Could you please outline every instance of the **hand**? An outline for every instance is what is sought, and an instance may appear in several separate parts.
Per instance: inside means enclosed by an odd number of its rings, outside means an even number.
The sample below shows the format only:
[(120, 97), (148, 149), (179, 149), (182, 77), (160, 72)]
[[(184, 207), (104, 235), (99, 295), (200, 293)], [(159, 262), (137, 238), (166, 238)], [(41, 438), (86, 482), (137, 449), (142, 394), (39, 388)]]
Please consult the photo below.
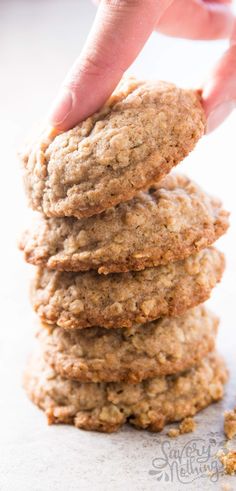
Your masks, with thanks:
[(235, 23), (230, 46), (219, 62), (205, 86), (203, 92), (203, 103), (208, 119), (208, 123), (207, 128), (208, 132), (214, 130), (232, 111), (236, 106), (236, 19)]
[[(69, 72), (51, 112), (50, 120), (52, 125), (57, 129), (63, 131), (71, 128), (97, 110), (104, 104), (119, 82), (123, 74), (135, 59), (154, 29), (169, 35), (194, 39), (218, 39), (230, 37), (233, 25), (233, 16), (230, 9), (231, 0), (101, 0), (95, 20), (84, 48), (81, 54)], [(227, 103), (236, 96), (233, 80), (236, 76), (235, 62), (236, 58), (235, 49), (234, 44), (226, 54), (216, 72), (213, 79), (204, 92), (204, 105), (210, 122), (212, 114), (224, 100), (225, 94), (225, 89), (227, 85)], [(229, 67), (228, 62), (232, 63), (233, 56), (234, 66)], [(225, 81), (225, 73), (229, 77)]]

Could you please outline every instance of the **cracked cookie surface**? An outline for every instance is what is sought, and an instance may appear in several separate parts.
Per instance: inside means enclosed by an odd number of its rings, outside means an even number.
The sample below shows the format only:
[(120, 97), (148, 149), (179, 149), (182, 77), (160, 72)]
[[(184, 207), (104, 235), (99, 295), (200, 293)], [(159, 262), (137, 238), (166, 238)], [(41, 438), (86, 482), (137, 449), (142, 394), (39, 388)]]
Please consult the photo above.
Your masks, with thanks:
[(33, 209), (41, 211), (48, 216), (74, 216), (78, 218), (91, 216), (119, 203), (132, 198), (140, 190), (146, 189), (155, 182), (159, 181), (193, 149), (199, 138), (203, 135), (205, 127), (205, 115), (200, 100), (199, 92), (180, 89), (171, 84), (163, 82), (143, 82), (130, 79), (123, 80), (105, 106), (99, 111), (74, 128), (56, 136), (54, 132), (45, 132), (22, 153), (21, 158), (24, 168), (24, 182), (30, 205)]
[(212, 246), (184, 260), (153, 268), (149, 268), (138, 272), (116, 273), (108, 275), (100, 275), (96, 272), (92, 271), (81, 273), (75, 273), (52, 271), (42, 268), (37, 269), (31, 292), (32, 304), (42, 321), (51, 324), (55, 324), (66, 329), (80, 328), (92, 326), (101, 326), (109, 328), (124, 327), (130, 327), (134, 324), (141, 324), (165, 316), (176, 316), (184, 314), (187, 310), (198, 305), (208, 299), (216, 283), (220, 281), (224, 268), (224, 255)]
[(70, 271), (83, 271), (94, 269), (100, 273), (119, 272), (133, 270), (141, 270), (147, 267), (157, 266), (185, 258), (212, 244), (228, 229), (228, 213), (222, 209), (220, 201), (207, 195), (199, 186), (186, 177), (175, 174), (166, 177), (160, 184), (155, 185), (147, 192), (141, 192), (130, 201), (109, 209), (99, 215), (79, 220), (75, 218), (48, 218), (41, 216), (35, 223), (33, 227), (26, 231), (21, 240), (20, 247), (24, 252), (25, 259), (30, 263), (45, 266), (50, 269)]
[(223, 397), (224, 389), (224, 384), (227, 380), (227, 371), (224, 361), (214, 353), (203, 359), (197, 367), (177, 375), (172, 375), (148, 379), (137, 384), (131, 384), (115, 382), (111, 383), (81, 383), (73, 380), (65, 379), (60, 376), (41, 359), (33, 359), (26, 370), (24, 380), (24, 386), (31, 400), (46, 412), (49, 424), (60, 423), (73, 424), (78, 428), (108, 432), (117, 431), (124, 423), (128, 422), (138, 428), (147, 429), (151, 431), (161, 431), (166, 424), (180, 420), (193, 415), (213, 402), (217, 401)]

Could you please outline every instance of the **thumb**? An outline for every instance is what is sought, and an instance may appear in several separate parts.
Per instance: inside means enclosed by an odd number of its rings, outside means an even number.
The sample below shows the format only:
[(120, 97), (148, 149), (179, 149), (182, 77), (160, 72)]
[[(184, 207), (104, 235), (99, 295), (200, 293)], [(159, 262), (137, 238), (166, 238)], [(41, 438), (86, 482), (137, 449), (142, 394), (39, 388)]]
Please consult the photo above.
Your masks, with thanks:
[(100, 4), (93, 26), (81, 55), (75, 62), (68, 74), (50, 114), (50, 123), (59, 130), (68, 130), (100, 108), (111, 94), (119, 82), (124, 72), (135, 59), (153, 30), (156, 23), (167, 7), (171, 4), (173, 0), (103, 0)]

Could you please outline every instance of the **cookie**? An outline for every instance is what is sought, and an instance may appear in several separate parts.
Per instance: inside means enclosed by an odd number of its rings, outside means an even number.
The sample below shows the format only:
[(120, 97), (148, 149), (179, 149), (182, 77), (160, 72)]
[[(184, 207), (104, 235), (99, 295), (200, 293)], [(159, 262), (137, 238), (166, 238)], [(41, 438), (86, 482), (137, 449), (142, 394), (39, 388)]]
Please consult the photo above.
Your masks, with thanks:
[(41, 359), (33, 359), (26, 370), (24, 381), (24, 386), (31, 400), (46, 412), (49, 424), (60, 423), (73, 424), (78, 428), (108, 432), (117, 431), (124, 423), (128, 422), (138, 428), (146, 429), (157, 432), (162, 430), (165, 425), (171, 422), (179, 421), (196, 413), (210, 404), (222, 398), (224, 390), (223, 385), (227, 380), (227, 370), (223, 360), (215, 353), (203, 359), (197, 367), (177, 375), (164, 376), (146, 380), (137, 384), (130, 384), (119, 382), (82, 383), (72, 380), (63, 378), (59, 375)]
[(94, 327), (89, 329), (68, 331), (58, 327), (52, 328), (42, 328), (38, 334), (45, 360), (54, 368), (55, 372), (66, 378), (71, 378), (84, 382), (99, 382), (126, 381), (130, 383), (135, 383), (144, 379), (181, 372), (199, 363), (208, 353), (214, 349), (218, 323), (218, 319), (201, 306), (189, 311), (182, 317), (162, 318), (146, 325), (137, 325), (129, 329), (120, 328), (108, 330), (104, 328)]
[(51, 269), (71, 271), (83, 271), (94, 269), (100, 273), (119, 272), (125, 272), (131, 270), (139, 270), (183, 259), (210, 245), (228, 229), (228, 213), (223, 210), (220, 202), (204, 193), (201, 188), (186, 177), (179, 175), (169, 175), (159, 184), (155, 185), (147, 192), (141, 192), (129, 202), (122, 203), (94, 217), (84, 218), (80, 220), (73, 218), (47, 218), (42, 216), (35, 222), (35, 226), (24, 233), (19, 246), (24, 252), (25, 260), (32, 264), (41, 265)]
[(140, 82), (132, 79), (123, 81), (102, 109), (71, 130), (55, 136), (55, 131), (47, 132), (39, 137), (21, 156), (24, 168), (24, 180), (30, 206), (34, 209), (42, 211), (46, 216), (74, 216), (78, 218), (91, 216), (132, 197), (140, 190), (147, 189), (151, 184), (160, 180), (193, 149), (199, 138), (203, 135), (205, 126), (205, 115), (201, 104), (199, 92), (180, 89), (171, 84), (163, 82)]
[(32, 287), (32, 303), (35, 310), (43, 321), (50, 324), (55, 324), (66, 329), (80, 328), (92, 326), (101, 326), (109, 328), (129, 327), (136, 323), (141, 324), (166, 315), (171, 316), (181, 315), (187, 310), (205, 301), (210, 295), (212, 289), (221, 278), (224, 268), (224, 255), (212, 247), (204, 250), (184, 260), (153, 268), (148, 268), (139, 272), (115, 273), (105, 276), (93, 271), (77, 273), (50, 271), (44, 268), (38, 268)]

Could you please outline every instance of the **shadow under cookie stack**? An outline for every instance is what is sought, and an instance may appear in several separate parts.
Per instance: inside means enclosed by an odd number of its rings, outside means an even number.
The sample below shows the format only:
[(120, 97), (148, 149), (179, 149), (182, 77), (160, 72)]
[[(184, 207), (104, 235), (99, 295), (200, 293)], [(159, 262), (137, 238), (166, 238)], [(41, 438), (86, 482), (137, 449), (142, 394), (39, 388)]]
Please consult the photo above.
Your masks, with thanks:
[(224, 256), (211, 245), (228, 229), (228, 218), (219, 201), (209, 196), (187, 177), (170, 172), (193, 148), (204, 132), (205, 122), (200, 96), (196, 91), (180, 89), (165, 82), (140, 82), (130, 79), (122, 82), (105, 106), (97, 113), (73, 129), (58, 135), (46, 132), (30, 145), (22, 156), (26, 189), (31, 207), (40, 212), (33, 227), (24, 233), (20, 245), (28, 262), (37, 266), (31, 294), (33, 306), (42, 321), (38, 332), (39, 352), (31, 358), (24, 375), (24, 386), (31, 400), (44, 410), (50, 423), (67, 423), (83, 429), (109, 432), (116, 431), (127, 421), (138, 428), (160, 431), (168, 423), (184, 420), (222, 397), (227, 374), (224, 362), (215, 350), (218, 320), (203, 304), (221, 279), (224, 268)]

